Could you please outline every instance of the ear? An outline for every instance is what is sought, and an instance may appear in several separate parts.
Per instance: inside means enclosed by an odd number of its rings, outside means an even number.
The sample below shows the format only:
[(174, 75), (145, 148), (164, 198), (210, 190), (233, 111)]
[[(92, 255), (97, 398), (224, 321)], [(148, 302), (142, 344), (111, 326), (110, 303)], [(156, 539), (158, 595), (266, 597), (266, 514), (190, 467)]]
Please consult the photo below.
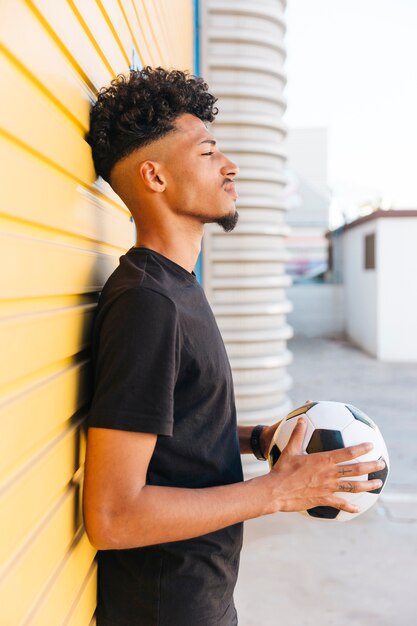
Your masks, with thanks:
[(161, 165), (156, 161), (150, 161), (148, 160), (141, 163), (139, 167), (139, 173), (146, 187), (150, 190), (157, 192), (163, 192), (166, 187), (166, 181), (162, 171)]

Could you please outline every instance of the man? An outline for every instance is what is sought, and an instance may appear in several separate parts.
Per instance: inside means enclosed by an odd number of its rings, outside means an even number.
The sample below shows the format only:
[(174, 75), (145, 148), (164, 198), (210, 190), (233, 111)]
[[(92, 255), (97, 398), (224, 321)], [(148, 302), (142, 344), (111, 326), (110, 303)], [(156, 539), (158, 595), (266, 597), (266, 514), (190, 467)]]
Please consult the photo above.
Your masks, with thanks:
[(91, 113), (90, 143), (97, 174), (106, 179), (130, 210), (137, 226), (137, 244), (121, 257), (119, 265), (102, 290), (94, 327), (93, 354), (95, 389), (89, 420), (84, 497), (85, 526), (91, 542), (99, 551), (97, 626), (234, 626), (237, 622), (233, 598), (242, 539), (242, 521), (278, 511), (295, 511), (325, 504), (355, 513), (356, 509), (336, 494), (340, 490), (371, 491), (379, 486), (379, 481), (345, 481), (350, 478), (382, 469), (380, 462), (341, 465), (348, 474), (343, 478), (340, 465), (367, 452), (371, 445), (306, 456), (300, 453), (306, 423), (300, 420), (288, 445), (270, 474), (243, 482), (240, 454), (252, 452), (265, 458), (275, 427), (237, 427), (232, 378), (228, 360), (214, 317), (193, 272), (200, 249), (205, 223), (214, 222), (230, 231), (237, 222), (235, 180), (239, 168), (221, 152), (207, 126), (218, 112), (204, 82), (179, 71), (145, 68), (114, 80), (110, 87), (101, 91)]

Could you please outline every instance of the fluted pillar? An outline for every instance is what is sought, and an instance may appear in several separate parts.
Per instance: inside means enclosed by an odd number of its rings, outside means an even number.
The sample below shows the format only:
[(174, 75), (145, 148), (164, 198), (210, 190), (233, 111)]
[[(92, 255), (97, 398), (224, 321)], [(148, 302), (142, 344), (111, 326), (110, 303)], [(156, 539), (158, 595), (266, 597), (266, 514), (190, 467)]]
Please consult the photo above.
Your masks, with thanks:
[[(286, 2), (282, 0), (202, 0), (201, 8), (202, 74), (219, 100), (219, 111), (213, 129), (221, 149), (239, 165), (240, 171), (237, 179), (239, 223), (234, 232), (225, 234), (216, 226), (209, 226), (205, 237), (203, 275), (204, 286), (223, 336), (233, 369), (239, 422), (243, 424), (272, 423), (289, 412), (290, 404), (287, 394), (291, 381), (286, 371), (292, 355), (287, 348), (287, 341), (293, 334), (286, 322), (286, 314), (292, 309), (284, 290), (291, 284), (284, 267), (286, 259), (285, 240), (288, 230), (285, 221), (286, 204), (285, 193), (286, 181), (283, 170), (286, 158), (282, 143), (287, 132), (281, 118), (286, 107), (283, 92), (286, 80), (283, 65), (285, 57), (284, 36), (285, 30), (284, 11)], [(248, 460), (245, 469), (247, 475), (255, 471), (255, 464)]]

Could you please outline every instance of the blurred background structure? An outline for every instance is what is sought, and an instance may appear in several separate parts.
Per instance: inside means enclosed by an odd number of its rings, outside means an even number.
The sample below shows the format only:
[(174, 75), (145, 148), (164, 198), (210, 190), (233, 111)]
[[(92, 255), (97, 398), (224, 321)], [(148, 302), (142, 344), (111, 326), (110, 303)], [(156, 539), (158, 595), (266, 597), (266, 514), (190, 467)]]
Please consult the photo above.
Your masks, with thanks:
[(329, 268), (330, 280), (334, 276), (331, 288), (338, 288), (338, 283), (343, 284), (343, 330), (351, 342), (382, 361), (417, 363), (417, 334), (415, 330), (415, 313), (417, 306), (417, 291), (414, 287), (417, 264), (417, 211), (407, 210), (377, 210), (329, 233), (330, 253), (331, 264)]
[(325, 234), (329, 226), (329, 216), (330, 194), (327, 185), (328, 176), (327, 159), (327, 128), (310, 128), (290, 128), (286, 143), (288, 156), (287, 179), (287, 187), (288, 205), (287, 222), (291, 229), (287, 241), (288, 255), (287, 270), (295, 283), (314, 280), (321, 278), (327, 269), (328, 261), (328, 247)]

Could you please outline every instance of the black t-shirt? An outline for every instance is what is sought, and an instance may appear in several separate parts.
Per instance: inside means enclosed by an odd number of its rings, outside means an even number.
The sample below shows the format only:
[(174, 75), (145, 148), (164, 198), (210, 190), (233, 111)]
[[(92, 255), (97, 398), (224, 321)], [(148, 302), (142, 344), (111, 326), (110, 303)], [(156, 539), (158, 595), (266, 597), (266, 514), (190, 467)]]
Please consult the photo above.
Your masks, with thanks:
[[(145, 248), (131, 248), (120, 260), (120, 264), (103, 288), (96, 315), (93, 334), (93, 362), (95, 377), (95, 389), (88, 426), (158, 434), (158, 438), (147, 476), (147, 484), (191, 488), (197, 488), (236, 483), (243, 480), (238, 441), (232, 376), (228, 359), (216, 322), (201, 287), (193, 274), (156, 252)], [(242, 539), (242, 523), (193, 539), (128, 550), (99, 551), (98, 626), (232, 626), (237, 623), (233, 600)]]

